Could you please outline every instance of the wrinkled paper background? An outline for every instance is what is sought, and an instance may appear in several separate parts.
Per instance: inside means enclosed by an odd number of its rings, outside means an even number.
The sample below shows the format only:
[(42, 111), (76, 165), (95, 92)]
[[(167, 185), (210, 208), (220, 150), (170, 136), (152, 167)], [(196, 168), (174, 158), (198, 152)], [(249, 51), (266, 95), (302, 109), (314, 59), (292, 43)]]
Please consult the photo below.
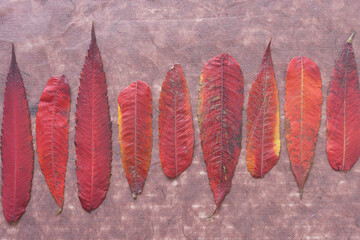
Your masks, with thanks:
[[(49, 77), (64, 74), (68, 77), (71, 88), (71, 103), (69, 157), (66, 179), (64, 210), (60, 215), (56, 216), (58, 208), (49, 191), (35, 155), (34, 175), (31, 196), (26, 212), (17, 224), (9, 225), (0, 213), (0, 239), (281, 239), (360, 239), (360, 163), (356, 164), (350, 172), (342, 173), (333, 171), (328, 163), (325, 150), (326, 124), (326, 95), (333, 66), (342, 46), (353, 30), (360, 32), (360, 3), (356, 0), (310, 0), (288, 1), (255, 0), (249, 1), (214, 0), (210, 1), (187, 0), (177, 1), (159, 0), (125, 1), (109, 0), (96, 1), (74, 0), (1, 0), (0, 8), (0, 116), (2, 116), (3, 93), (10, 60), (11, 47), (10, 40), (15, 43), (18, 62), (24, 79), (31, 113), (33, 136), (35, 141), (35, 122), (38, 100)], [(272, 37), (272, 53), (280, 97), (281, 131), (281, 156), (276, 166), (262, 180), (252, 178), (247, 169), (245, 158), (246, 114), (244, 110), (242, 150), (233, 180), (231, 191), (225, 199), (219, 212), (210, 220), (204, 219), (212, 213), (215, 207), (201, 151), (196, 113), (199, 77), (203, 66), (208, 59), (224, 52), (229, 53), (239, 62), (244, 74), (246, 109), (250, 87), (257, 73), (267, 44)], [(83, 210), (77, 196), (74, 141), (74, 122), (80, 73), (90, 42), (91, 21), (94, 20), (98, 43), (102, 55), (108, 86), (113, 135), (113, 157), (111, 183), (107, 196), (101, 206), (90, 214)], [(286, 69), (290, 59), (297, 55), (307, 56), (317, 63), (322, 73), (324, 103), (322, 107), (322, 118), (318, 142), (312, 168), (301, 201), (295, 180), (290, 168), (284, 135), (284, 105)], [(162, 82), (167, 71), (174, 63), (181, 63), (188, 82), (194, 119), (196, 143), (193, 162), (186, 172), (175, 180), (168, 179), (161, 170), (158, 149), (158, 101)], [(153, 134), (154, 140), (151, 165), (143, 192), (136, 201), (132, 199), (121, 161), (117, 122), (117, 96), (124, 87), (138, 79), (145, 80), (151, 87), (153, 98)], [(360, 62), (360, 34), (353, 41), (358, 66)]]

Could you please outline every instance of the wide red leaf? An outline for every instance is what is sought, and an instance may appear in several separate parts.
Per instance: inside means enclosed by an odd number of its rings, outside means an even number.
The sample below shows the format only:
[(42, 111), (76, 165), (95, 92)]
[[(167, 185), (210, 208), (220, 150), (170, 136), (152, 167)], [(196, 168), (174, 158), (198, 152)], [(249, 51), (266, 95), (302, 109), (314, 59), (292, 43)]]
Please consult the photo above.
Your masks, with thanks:
[(230, 189), (233, 175), (236, 167), (241, 149), (241, 139), (242, 115), (244, 98), (243, 91), (243, 75), (239, 65), (233, 57), (227, 54), (222, 54), (211, 59), (206, 63), (202, 71), (200, 82), (199, 100), (198, 109), (198, 117), (200, 132), (201, 143), (210, 183), (217, 209), (219, 208), (221, 203)]
[(68, 157), (68, 144), (69, 122), (70, 98), (70, 90), (68, 82), (65, 76), (50, 78), (40, 98), (36, 121), (36, 131), (37, 149), (40, 166), (50, 191), (61, 210), (63, 206), (64, 198), (64, 189), (66, 169)]
[(303, 188), (311, 166), (315, 150), (321, 118), (322, 93), (321, 89), (322, 85), (320, 72), (318, 66), (311, 60), (305, 57), (294, 57), (289, 64), (286, 79), (285, 106), (285, 128), (287, 147), (292, 169), (302, 196)]
[(279, 107), (278, 90), (271, 56), (270, 43), (269, 43), (262, 61), (259, 72), (252, 86), (249, 97), (247, 112), (247, 137), (246, 156), (248, 169), (252, 176), (256, 178), (262, 178), (267, 172), (271, 170), (278, 160), (280, 152), (280, 132)]
[(160, 159), (163, 170), (166, 175), (171, 178), (174, 178), (178, 176), (188, 168), (192, 161), (194, 149), (194, 136), (193, 121), (189, 93), (185, 77), (182, 69), (180, 65), (176, 63), (168, 72), (162, 85), (159, 102), (159, 145)]
[(150, 88), (145, 81), (138, 80), (122, 90), (118, 97), (118, 114), (119, 136), (119, 140), (121, 148), (121, 153), (123, 165), (130, 188), (130, 189), (135, 200), (136, 196), (142, 192), (145, 182), (151, 159), (152, 143), (152, 97)]
[(329, 88), (327, 103), (327, 150), (328, 160), (333, 169), (340, 171), (350, 170), (354, 164), (358, 161), (360, 154), (360, 96), (358, 76), (356, 62), (352, 45), (353, 34), (343, 47), (334, 69)]
[(91, 42), (88, 52), (88, 55), (85, 60), (80, 79), (80, 83), (76, 114), (76, 123), (75, 140), (77, 160), (76, 163), (77, 168), (76, 170), (78, 182), (78, 195), (83, 208), (89, 212), (95, 209), (101, 204), (105, 197), (109, 187), (112, 157), (112, 137), (106, 81), (99, 49), (97, 44), (93, 25), (92, 29)]
[(15, 222), (23, 215), (30, 198), (31, 185), (33, 173), (33, 148), (30, 116), (25, 89), (22, 77), (16, 61), (14, 46), (12, 44), (12, 57), (5, 87), (3, 114), (1, 145), (2, 165), (2, 203), (5, 219), (9, 222)]

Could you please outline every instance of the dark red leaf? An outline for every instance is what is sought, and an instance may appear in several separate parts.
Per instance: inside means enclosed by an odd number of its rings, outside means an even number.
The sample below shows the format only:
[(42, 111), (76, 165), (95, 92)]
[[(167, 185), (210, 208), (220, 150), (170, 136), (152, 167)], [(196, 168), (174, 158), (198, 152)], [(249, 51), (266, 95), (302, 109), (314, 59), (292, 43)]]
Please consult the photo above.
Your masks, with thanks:
[(30, 116), (25, 89), (22, 77), (16, 61), (15, 53), (13, 44), (12, 49), (12, 57), (5, 88), (3, 113), (2, 134), (1, 140), (2, 150), (2, 200), (3, 210), (5, 217), (8, 222), (15, 222), (23, 215), (30, 198), (31, 185), (33, 173), (33, 150), (31, 126)]
[(36, 131), (37, 149), (40, 166), (50, 191), (61, 210), (63, 206), (64, 198), (64, 188), (66, 169), (68, 157), (68, 144), (69, 122), (70, 98), (70, 90), (68, 82), (65, 76), (50, 78), (40, 98), (36, 121)]
[(118, 97), (118, 110), (119, 138), (121, 149), (121, 153), (123, 165), (130, 188), (134, 198), (142, 192), (145, 182), (151, 159), (152, 141), (152, 98), (149, 86), (143, 81), (137, 81), (122, 90)]
[(278, 89), (277, 87), (269, 43), (261, 64), (259, 73), (254, 82), (250, 91), (247, 112), (247, 137), (246, 156), (248, 169), (252, 176), (256, 178), (262, 178), (267, 172), (271, 170), (278, 160), (280, 152), (280, 132), (279, 109)]
[(78, 194), (83, 208), (89, 212), (95, 209), (101, 204), (105, 197), (109, 187), (112, 157), (112, 136), (106, 80), (100, 53), (97, 44), (93, 25), (92, 29), (91, 42), (81, 75), (76, 114), (76, 126), (75, 139), (77, 159), (76, 163), (77, 169), (76, 171), (78, 180)]
[(311, 60), (305, 57), (294, 57), (289, 64), (286, 79), (285, 106), (285, 130), (287, 143), (287, 147), (293, 172), (302, 196), (304, 185), (309, 172), (314, 155), (321, 118), (322, 93), (321, 89), (322, 85), (320, 71), (317, 65)]
[(210, 183), (213, 193), (217, 210), (230, 189), (232, 179), (241, 149), (241, 138), (242, 114), (244, 98), (243, 91), (243, 76), (239, 65), (233, 57), (227, 54), (222, 54), (211, 59), (206, 63), (202, 71), (200, 82), (199, 100), (198, 109), (198, 118), (200, 131), (201, 143)]
[(179, 64), (175, 64), (168, 72), (164, 82), (163, 81), (159, 102), (159, 145), (160, 159), (163, 170), (166, 175), (171, 178), (174, 178), (178, 176), (188, 168), (192, 161), (194, 148), (194, 135), (193, 122), (189, 94), (187, 85), (182, 68)]
[(354, 164), (358, 161), (360, 154), (360, 96), (358, 76), (356, 62), (352, 45), (353, 34), (345, 44), (336, 63), (330, 83), (327, 101), (327, 150), (328, 160), (333, 169), (340, 171), (350, 170)]

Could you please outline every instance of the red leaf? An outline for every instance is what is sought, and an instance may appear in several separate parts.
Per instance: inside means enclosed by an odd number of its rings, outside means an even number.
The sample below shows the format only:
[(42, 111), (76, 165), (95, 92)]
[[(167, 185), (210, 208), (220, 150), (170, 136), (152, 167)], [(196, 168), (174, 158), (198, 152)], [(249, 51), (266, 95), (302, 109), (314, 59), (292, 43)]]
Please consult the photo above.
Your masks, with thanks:
[(137, 194), (141, 193), (145, 182), (151, 158), (152, 140), (152, 98), (149, 86), (144, 81), (138, 80), (122, 90), (118, 97), (118, 110), (119, 138), (121, 149), (121, 153), (123, 165), (130, 188), (135, 200)]
[(179, 64), (175, 64), (168, 72), (164, 82), (163, 81), (159, 102), (159, 143), (160, 159), (164, 172), (168, 177), (173, 178), (177, 177), (188, 168), (192, 161), (194, 149), (194, 135), (193, 122), (189, 94), (187, 85), (182, 68)]
[(241, 149), (241, 138), (242, 114), (244, 98), (243, 91), (243, 76), (239, 65), (233, 57), (227, 54), (222, 54), (211, 59), (206, 63), (202, 71), (200, 82), (199, 100), (198, 109), (198, 118), (200, 131), (201, 143), (210, 183), (213, 193), (217, 210), (230, 189), (232, 179)]
[(286, 81), (285, 110), (285, 130), (287, 143), (287, 147), (293, 172), (302, 196), (305, 181), (309, 172), (314, 155), (317, 140), (321, 117), (322, 93), (321, 89), (322, 85), (320, 72), (318, 66), (311, 60), (305, 57), (294, 57), (289, 64), (287, 72)]
[(356, 62), (352, 46), (352, 35), (345, 44), (336, 63), (330, 83), (327, 101), (327, 150), (328, 160), (333, 169), (340, 171), (350, 170), (354, 164), (358, 161), (360, 154), (360, 95), (357, 69)]
[(16, 61), (14, 46), (12, 44), (12, 57), (5, 88), (3, 113), (2, 134), (1, 140), (2, 150), (2, 202), (5, 219), (9, 222), (15, 222), (23, 215), (30, 198), (31, 185), (33, 173), (33, 148), (30, 116), (25, 89), (22, 77)]
[(94, 210), (101, 204), (105, 197), (109, 186), (112, 157), (112, 140), (111, 123), (110, 119), (106, 80), (100, 53), (97, 44), (93, 25), (92, 29), (91, 42), (85, 62), (81, 74), (79, 91), (76, 114), (76, 126), (75, 139), (77, 159), (76, 163), (77, 169), (78, 187), (79, 189), (78, 194), (83, 208), (88, 211)]
[(280, 132), (279, 109), (278, 89), (277, 87), (271, 54), (270, 46), (271, 42), (270, 42), (263, 58), (258, 75), (253, 84), (250, 92), (247, 113), (247, 151), (246, 156), (248, 169), (252, 176), (256, 178), (262, 178), (267, 172), (271, 170), (278, 160), (280, 152)]
[(64, 187), (66, 170), (68, 155), (68, 143), (69, 121), (70, 99), (70, 90), (68, 82), (65, 76), (50, 78), (40, 98), (36, 120), (37, 146), (38, 155), (40, 166), (50, 190), (61, 211), (63, 206), (64, 196)]

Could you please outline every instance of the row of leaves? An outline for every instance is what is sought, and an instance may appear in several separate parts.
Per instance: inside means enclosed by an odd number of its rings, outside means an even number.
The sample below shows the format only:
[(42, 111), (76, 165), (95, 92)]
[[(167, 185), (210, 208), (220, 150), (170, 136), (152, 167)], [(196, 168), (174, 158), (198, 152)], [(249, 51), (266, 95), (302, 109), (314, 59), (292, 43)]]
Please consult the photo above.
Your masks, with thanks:
[[(200, 81), (199, 102), (197, 110), (202, 148), (210, 183), (217, 209), (230, 189), (232, 179), (241, 149), (242, 116), (244, 99), (242, 70), (235, 59), (226, 53), (209, 60), (203, 68)], [(83, 208), (90, 212), (101, 204), (105, 197), (109, 186), (112, 157), (112, 136), (106, 80), (93, 26), (91, 42), (81, 75), (77, 102), (75, 139), (77, 162), (78, 195)], [(18, 67), (13, 46), (12, 57), (5, 90), (1, 144), (2, 148), (2, 201), (5, 218), (9, 222), (16, 222), (23, 214), (29, 201), (33, 169), (33, 150), (30, 117), (23, 80)], [(285, 128), (288, 151), (292, 168), (301, 193), (313, 159), (321, 117), (322, 94), (321, 89), (322, 84), (319, 68), (313, 61), (305, 57), (294, 57), (289, 64), (286, 77)], [(360, 157), (360, 93), (354, 53), (352, 47), (352, 35), (343, 47), (333, 72), (327, 100), (327, 151), (329, 163), (335, 170), (348, 171)], [(247, 137), (246, 156), (249, 173), (256, 178), (262, 178), (277, 163), (280, 152), (280, 125), (278, 92), (269, 43), (250, 92), (247, 111)], [(64, 200), (64, 188), (68, 151), (69, 112), (70, 108), (70, 87), (65, 76), (50, 78), (40, 98), (36, 121), (36, 139), (39, 162), (48, 186), (61, 211)], [(162, 86), (159, 103), (159, 147), (161, 164), (165, 174), (171, 178), (177, 177), (188, 168), (192, 161), (194, 149), (194, 127), (188, 88), (181, 66), (176, 64), (168, 72)], [(151, 159), (152, 139), (152, 98), (150, 88), (144, 81), (137, 81), (122, 90), (118, 98), (118, 113), (119, 137), (123, 166), (134, 198), (142, 192)]]

